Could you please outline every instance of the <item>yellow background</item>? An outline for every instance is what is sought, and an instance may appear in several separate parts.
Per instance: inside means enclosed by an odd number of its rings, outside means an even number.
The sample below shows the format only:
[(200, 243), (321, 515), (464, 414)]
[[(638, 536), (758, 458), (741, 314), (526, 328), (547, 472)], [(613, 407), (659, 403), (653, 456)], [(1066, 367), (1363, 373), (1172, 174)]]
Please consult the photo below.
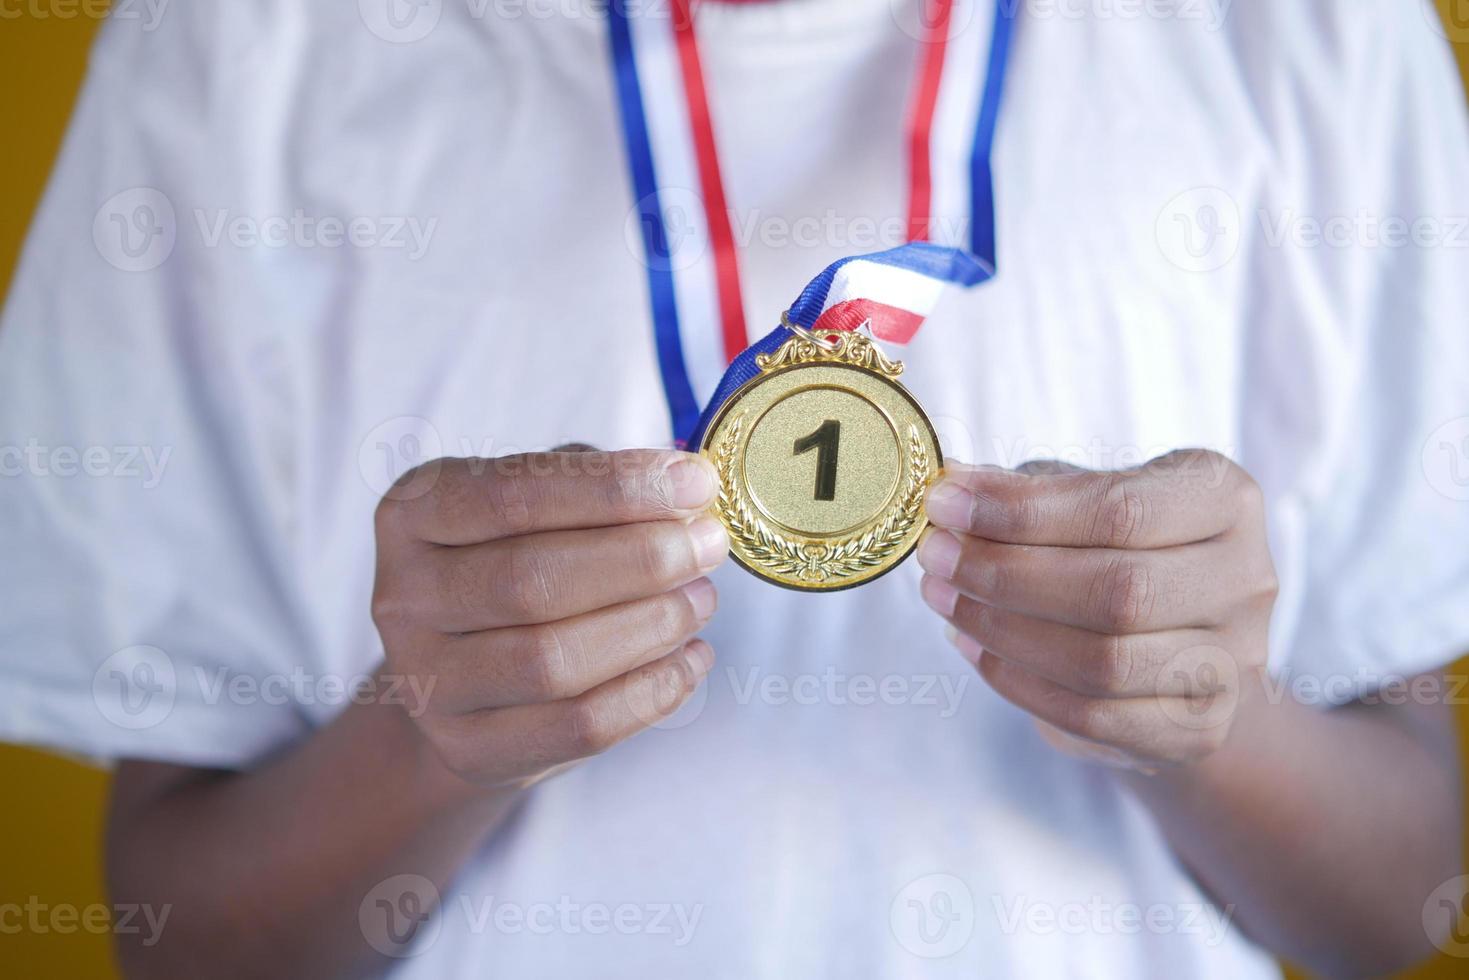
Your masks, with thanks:
[[(98, 22), (80, 12), (89, 5), (66, 0), (0, 1), (0, 127), (0, 283), (9, 284), (26, 225), (44, 185), (84, 69), (87, 48)], [(40, 752), (0, 745), (0, 902), (26, 902), (30, 895), (49, 905), (71, 904), (80, 907), (105, 900), (100, 864), (102, 816), (108, 778), (103, 772)], [(47, 978), (115, 977), (107, 936), (22, 933), (0, 936), (0, 976)], [(1454, 36), (1461, 67), (1469, 87), (1469, 0), (1439, 0), (1442, 9), (1457, 3)], [(1469, 963), (1443, 957), (1405, 976), (1420, 980), (1466, 975)], [(1469, 708), (1459, 707), (1460, 747), (1469, 761)], [(1456, 672), (1469, 671), (1468, 659), (1457, 665)], [(1446, 112), (1462, 111), (1458, 105), (1445, 107)]]

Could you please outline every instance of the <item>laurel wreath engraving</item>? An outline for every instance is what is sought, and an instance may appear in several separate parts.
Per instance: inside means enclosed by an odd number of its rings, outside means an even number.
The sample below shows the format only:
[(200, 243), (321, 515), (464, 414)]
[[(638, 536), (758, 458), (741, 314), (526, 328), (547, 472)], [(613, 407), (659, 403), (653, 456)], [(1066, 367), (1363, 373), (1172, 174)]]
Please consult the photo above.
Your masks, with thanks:
[(716, 508), (744, 560), (778, 575), (792, 575), (802, 582), (820, 583), (847, 578), (880, 565), (900, 547), (920, 519), (930, 459), (916, 426), (909, 426), (906, 476), (897, 505), (875, 526), (860, 534), (831, 543), (791, 541), (774, 530), (756, 514), (735, 476), (735, 460), (744, 422), (743, 413), (732, 422), (716, 451), (716, 467), (720, 480)]

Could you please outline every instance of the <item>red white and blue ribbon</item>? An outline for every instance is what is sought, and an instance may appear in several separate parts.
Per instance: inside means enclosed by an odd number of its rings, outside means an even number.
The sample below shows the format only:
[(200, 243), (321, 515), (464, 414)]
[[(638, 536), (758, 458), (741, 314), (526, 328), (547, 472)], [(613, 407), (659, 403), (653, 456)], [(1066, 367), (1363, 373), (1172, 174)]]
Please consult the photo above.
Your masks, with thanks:
[[(825, 268), (803, 291), (787, 313), (788, 320), (819, 335), (866, 326), (876, 338), (904, 344), (931, 311), (945, 285), (973, 286), (992, 278), (994, 268), (963, 249), (922, 242), (913, 242), (886, 251), (842, 259)], [(720, 407), (739, 387), (759, 374), (756, 357), (774, 351), (793, 335), (783, 323), (738, 355), (726, 371), (684, 444), (696, 447)]]
[[(741, 301), (738, 258), (721, 176), (689, 0), (673, 0), (671, 7), (648, 5), (648, 14), (630, 13), (627, 0), (613, 0), (608, 6), (612, 59), (625, 146), (637, 204), (660, 371), (677, 442), (695, 446), (706, 421), (732, 391), (755, 374), (754, 356), (779, 346), (790, 334), (783, 325), (749, 347)], [(995, 261), (994, 211), (990, 158), (1013, 19), (1003, 0), (924, 0), (923, 32), (909, 119), (909, 245), (835, 262), (811, 282), (787, 314), (792, 321), (821, 333), (867, 326), (876, 338), (901, 345), (911, 339), (947, 284), (972, 286), (993, 276)]]

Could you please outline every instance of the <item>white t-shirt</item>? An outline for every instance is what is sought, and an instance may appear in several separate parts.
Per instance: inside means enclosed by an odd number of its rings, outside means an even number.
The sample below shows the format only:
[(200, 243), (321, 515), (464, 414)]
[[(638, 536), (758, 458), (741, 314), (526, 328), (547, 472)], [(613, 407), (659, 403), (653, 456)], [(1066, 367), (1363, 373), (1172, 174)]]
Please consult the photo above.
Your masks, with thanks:
[[(572, 3), (398, 5), (390, 22), (377, 4), (220, 0), (112, 19), (102, 31), (64, 151), (31, 233), (0, 329), (1, 736), (94, 754), (242, 768), (309, 735), (346, 706), (340, 684), (373, 669), (382, 651), (369, 615), (375, 502), (394, 474), (432, 455), (495, 455), (580, 440), (609, 448), (670, 442), (614, 96), (605, 18)], [(1469, 339), (1462, 305), (1469, 264), (1469, 142), (1446, 44), (1417, 2), (1179, 3), (1021, 5), (995, 150), (1000, 278), (946, 299), (904, 357), (907, 384), (936, 418), (951, 456), (1010, 465), (1048, 455), (1099, 468), (1126, 466), (1176, 446), (1212, 446), (1240, 460), (1264, 485), (1281, 590), (1271, 658), (1307, 699), (1337, 700), (1448, 661), (1469, 645)], [(1143, 807), (1106, 772), (1056, 753), (948, 647), (908, 564), (874, 584), (838, 595), (792, 595), (728, 566), (716, 575), (722, 607), (707, 631), (720, 659), (696, 700), (669, 723), (534, 789), (511, 823), (465, 866), (400, 974), (413, 977), (658, 976), (1268, 976), (1276, 967), (1190, 882)], [(766, 331), (811, 275), (842, 255), (898, 243), (868, 236), (906, 208), (903, 127), (917, 50), (901, 0), (785, 0), (699, 9), (703, 61), (735, 224), (752, 338)]]

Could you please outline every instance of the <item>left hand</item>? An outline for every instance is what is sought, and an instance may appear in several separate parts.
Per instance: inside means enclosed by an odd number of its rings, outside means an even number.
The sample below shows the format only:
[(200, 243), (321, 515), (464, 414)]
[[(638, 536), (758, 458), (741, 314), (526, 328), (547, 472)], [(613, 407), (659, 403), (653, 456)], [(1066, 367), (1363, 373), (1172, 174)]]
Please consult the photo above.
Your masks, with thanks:
[(1278, 587), (1266, 540), (1263, 498), (1258, 485), (1240, 467), (1214, 452), (1175, 452), (1127, 472), (1093, 472), (1056, 464), (1033, 464), (1018, 471), (950, 466), (927, 498), (932, 523), (918, 550), (924, 600), (952, 623), (954, 643), (1000, 695), (1034, 715), (1045, 737), (1060, 748), (1109, 764), (1145, 770), (1199, 760), (1222, 747), (1229, 733), (1242, 682), (1265, 667), (1269, 619)]

